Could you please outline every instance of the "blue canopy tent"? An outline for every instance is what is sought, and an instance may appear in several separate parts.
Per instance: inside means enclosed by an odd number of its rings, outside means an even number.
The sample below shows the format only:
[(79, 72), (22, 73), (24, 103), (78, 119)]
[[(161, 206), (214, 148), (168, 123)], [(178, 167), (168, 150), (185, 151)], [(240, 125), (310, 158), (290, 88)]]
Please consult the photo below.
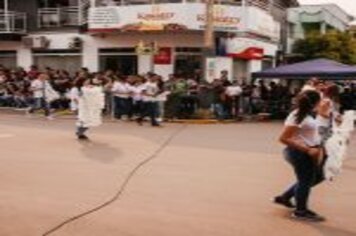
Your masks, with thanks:
[(315, 59), (308, 61), (287, 65), (280, 66), (278, 67), (265, 70), (251, 74), (253, 79), (261, 78), (259, 79), (267, 78), (304, 79), (308, 79), (312, 77), (317, 77), (321, 79), (356, 79), (356, 66), (352, 66), (340, 63), (332, 60), (326, 59)]

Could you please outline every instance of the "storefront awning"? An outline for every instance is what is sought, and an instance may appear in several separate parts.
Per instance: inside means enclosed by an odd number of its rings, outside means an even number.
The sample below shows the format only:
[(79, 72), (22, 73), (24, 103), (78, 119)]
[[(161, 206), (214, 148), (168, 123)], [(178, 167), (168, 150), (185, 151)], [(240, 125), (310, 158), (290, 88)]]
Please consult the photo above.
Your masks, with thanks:
[(288, 65), (280, 66), (275, 68), (264, 70), (260, 72), (254, 73), (252, 75), (253, 78), (274, 78), (297, 79), (308, 79), (312, 77), (317, 77), (321, 79), (356, 79), (356, 66), (352, 66), (340, 63), (332, 60), (326, 59), (316, 59), (312, 60)]

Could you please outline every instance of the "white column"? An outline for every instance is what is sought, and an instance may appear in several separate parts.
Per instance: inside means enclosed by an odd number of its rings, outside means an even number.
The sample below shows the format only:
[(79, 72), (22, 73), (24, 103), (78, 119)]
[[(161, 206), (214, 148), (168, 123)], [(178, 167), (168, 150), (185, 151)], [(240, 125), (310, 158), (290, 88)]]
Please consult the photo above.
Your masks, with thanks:
[(32, 54), (32, 50), (28, 48), (22, 47), (18, 49), (17, 50), (17, 64), (19, 67), (23, 67), (26, 70), (30, 68), (34, 63), (33, 55)]
[(138, 58), (138, 74), (145, 74), (153, 69), (152, 66), (152, 56), (150, 55), (139, 55)]
[(251, 74), (255, 72), (258, 72), (262, 70), (262, 60), (250, 60), (248, 63), (248, 73), (249, 79), (248, 77), (249, 81), (251, 78)]
[(4, 0), (4, 11), (6, 31), (9, 32), (10, 30), (10, 24), (9, 13), (9, 9), (8, 0)]
[(87, 38), (83, 38), (83, 44), (82, 65), (83, 67), (87, 67), (91, 72), (98, 72), (99, 70), (99, 49), (97, 45), (95, 43), (94, 39), (90, 40), (89, 37)]
[(326, 34), (327, 30), (327, 24), (324, 20), (322, 23), (321, 21), (320, 30), (321, 34)]

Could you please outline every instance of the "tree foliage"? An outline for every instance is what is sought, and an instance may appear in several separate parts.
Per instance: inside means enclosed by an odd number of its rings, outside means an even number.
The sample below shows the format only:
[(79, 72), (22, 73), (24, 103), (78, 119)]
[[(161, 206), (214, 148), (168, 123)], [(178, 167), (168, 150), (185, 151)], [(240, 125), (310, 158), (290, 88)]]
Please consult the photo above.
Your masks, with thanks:
[(308, 35), (305, 39), (298, 40), (294, 45), (293, 49), (293, 53), (301, 57), (302, 60), (306, 60), (318, 58), (326, 58), (338, 61), (347, 64), (356, 64), (356, 39), (352, 33), (346, 32), (330, 31), (324, 35), (318, 34), (312, 34)]

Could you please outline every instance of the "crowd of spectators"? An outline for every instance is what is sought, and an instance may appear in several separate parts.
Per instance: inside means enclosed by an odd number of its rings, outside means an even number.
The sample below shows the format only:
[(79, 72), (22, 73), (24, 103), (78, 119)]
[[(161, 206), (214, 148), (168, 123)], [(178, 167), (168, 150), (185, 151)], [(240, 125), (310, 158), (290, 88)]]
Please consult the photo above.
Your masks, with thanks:
[[(283, 118), (291, 108), (293, 98), (301, 90), (271, 80), (267, 82), (262, 80), (247, 84), (245, 79), (241, 78), (231, 81), (227, 71), (222, 71), (220, 77), (211, 82), (205, 82), (199, 74), (193, 76), (171, 75), (167, 79), (150, 72), (145, 75), (124, 76), (117, 72), (110, 70), (98, 73), (91, 73), (85, 68), (81, 68), (76, 74), (71, 74), (66, 71), (49, 68), (41, 71), (34, 65), (27, 71), (21, 68), (10, 70), (0, 65), (0, 107), (11, 107), (19, 109), (26, 109), (34, 103), (34, 99), (31, 84), (40, 74), (46, 74), (53, 89), (60, 95), (58, 99), (50, 104), (51, 109), (58, 110), (70, 110), (71, 99), (70, 92), (78, 79), (92, 78), (98, 81), (105, 91), (106, 97), (106, 113), (118, 119), (129, 118), (133, 116), (137, 110), (140, 99), (139, 86), (153, 77), (160, 91), (154, 96), (158, 104), (157, 112), (161, 118), (172, 119), (179, 119), (202, 118), (199, 116), (213, 116), (218, 119), (238, 119), (246, 115), (266, 113), (276, 118)], [(340, 100), (343, 109), (356, 109), (356, 87), (352, 84), (343, 84)]]

